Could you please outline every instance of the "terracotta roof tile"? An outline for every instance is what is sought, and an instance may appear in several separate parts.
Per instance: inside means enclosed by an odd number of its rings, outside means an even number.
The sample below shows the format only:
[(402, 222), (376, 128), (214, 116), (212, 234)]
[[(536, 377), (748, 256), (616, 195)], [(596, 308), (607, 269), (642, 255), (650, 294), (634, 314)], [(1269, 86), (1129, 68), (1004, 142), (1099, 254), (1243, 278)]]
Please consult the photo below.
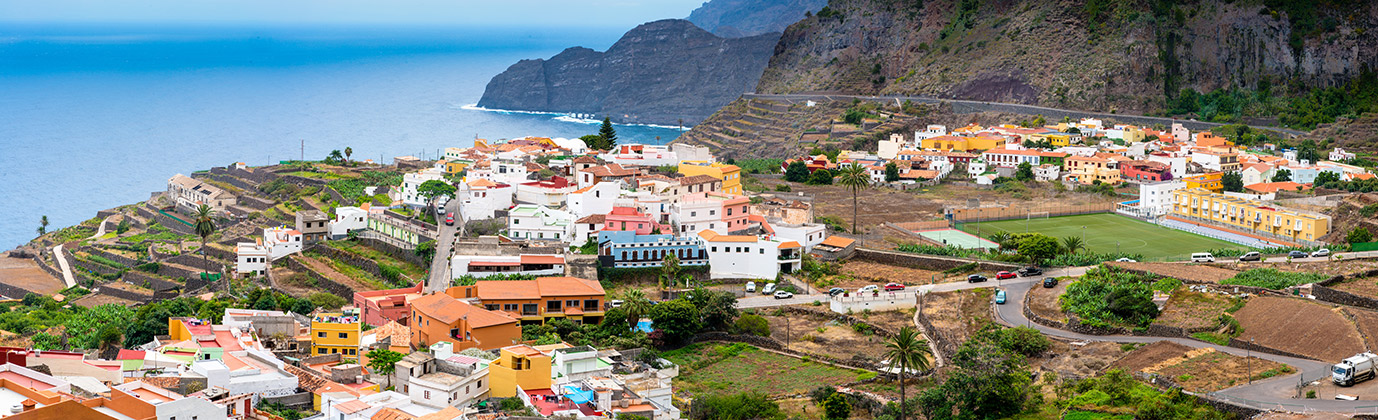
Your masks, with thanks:
[(855, 241), (851, 239), (843, 237), (837, 236), (830, 236), (820, 243), (820, 244), (840, 248), (844, 248), (853, 244)]

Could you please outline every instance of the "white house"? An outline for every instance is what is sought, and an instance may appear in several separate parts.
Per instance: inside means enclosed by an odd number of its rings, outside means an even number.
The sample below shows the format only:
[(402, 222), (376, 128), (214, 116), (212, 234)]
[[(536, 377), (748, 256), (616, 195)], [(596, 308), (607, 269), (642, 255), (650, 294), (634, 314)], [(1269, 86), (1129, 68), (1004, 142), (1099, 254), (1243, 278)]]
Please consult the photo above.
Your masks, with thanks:
[(335, 218), (330, 222), (329, 229), (330, 234), (333, 239), (340, 239), (346, 237), (350, 231), (367, 229), (368, 213), (372, 203), (365, 203), (360, 207), (337, 207), (335, 210)]
[(698, 161), (711, 162), (715, 160), (711, 152), (707, 146), (685, 144), (683, 143), (674, 143), (670, 145), (671, 151), (675, 154), (677, 158), (683, 161)]
[(298, 385), (298, 377), (285, 371), (285, 364), (268, 351), (249, 348), (245, 350), (227, 352), (221, 357), (234, 359), (245, 366), (231, 371), (223, 360), (211, 359), (193, 361), (187, 372), (205, 378), (208, 389), (218, 387), (227, 389), (232, 394), (251, 394), (255, 403), (262, 397), (284, 396), (294, 394)]
[(573, 245), (580, 246), (587, 243), (590, 238), (597, 238), (598, 234), (606, 220), (606, 214), (594, 214), (576, 220), (573, 231), (573, 236), (570, 243)]
[(456, 192), (457, 199), (461, 201), (460, 210), (464, 221), (490, 219), (494, 217), (497, 210), (505, 210), (512, 207), (515, 188), (509, 184), (500, 183), (487, 179), (474, 179), (460, 185)]
[[(227, 408), (202, 398), (186, 397), (175, 392), (151, 385), (146, 382), (136, 381), (113, 386), (111, 388), (153, 405), (155, 412), (154, 418), (161, 420), (193, 419), (200, 420), (222, 420), (227, 419)], [(236, 407), (241, 414), (245, 413), (244, 407)]]
[(167, 187), (168, 198), (173, 201), (178, 210), (185, 212), (194, 212), (200, 205), (204, 204), (210, 207), (217, 213), (225, 211), (227, 207), (235, 205), (238, 201), (235, 196), (219, 188), (181, 174), (177, 174), (168, 180)]
[(1265, 163), (1246, 164), (1241, 172), (1243, 185), (1250, 185), (1267, 182), (1271, 182), (1274, 175), (1277, 171), (1275, 166)]
[(440, 181), (444, 180), (444, 168), (433, 167), (417, 172), (404, 174), (401, 189), (395, 189), (393, 200), (401, 201), (406, 205), (414, 207), (423, 207), (427, 204), (428, 198), (419, 194), (417, 188), (422, 184), (427, 181), (435, 180)]
[(496, 160), (491, 162), (492, 180), (506, 184), (515, 185), (526, 182), (529, 174), (527, 169), (526, 162), (519, 161)]
[(983, 160), (979, 159), (974, 159), (969, 162), (967, 166), (968, 175), (973, 178), (975, 178), (987, 171), (988, 167), (987, 163)]
[(1144, 217), (1154, 217), (1164, 215), (1170, 213), (1173, 207), (1172, 196), (1173, 191), (1181, 189), (1185, 187), (1185, 181), (1175, 180), (1174, 181), (1152, 182), (1140, 183), (1139, 203), (1140, 215)]
[(1175, 142), (1182, 143), (1189, 142), (1192, 138), (1190, 131), (1181, 124), (1179, 123), (1173, 123), (1170, 130)]
[(574, 218), (567, 212), (534, 205), (519, 205), (509, 211), (508, 220), (508, 237), (515, 239), (546, 239), (562, 241), (568, 241), (572, 239)]
[(566, 199), (568, 209), (577, 219), (596, 214), (606, 214), (612, 210), (613, 200), (620, 195), (620, 187), (618, 183), (612, 182), (601, 182), (579, 189), (569, 194)]
[(264, 228), (263, 239), (264, 245), (269, 249), (270, 260), (274, 261), (290, 254), (301, 252), (303, 247), (303, 236), (301, 232), (296, 230), (285, 227), (278, 227), (274, 228)]
[(489, 393), (488, 371), (484, 368), (465, 376), (442, 372), (435, 372), (409, 378), (407, 388), (410, 399), (420, 405), (441, 408), (449, 406), (465, 407), (475, 402)]
[(682, 159), (670, 147), (664, 146), (636, 144), (620, 145), (614, 150), (601, 156), (602, 160), (623, 165), (660, 166), (678, 164)]
[(451, 259), (451, 267), (452, 277), (457, 279), (467, 275), (480, 278), (495, 275), (508, 275), (512, 274), (542, 276), (563, 276), (565, 272), (565, 257), (561, 255), (529, 254), (520, 255), (454, 255)]
[(1188, 160), (1186, 156), (1175, 156), (1164, 153), (1155, 153), (1147, 155), (1147, 160), (1151, 162), (1157, 162), (1165, 164), (1169, 166), (1173, 179), (1179, 179), (1186, 176), (1186, 168)]
[(770, 223), (769, 226), (773, 228), (775, 232), (775, 239), (782, 241), (794, 241), (800, 243), (803, 247), (804, 252), (811, 252), (814, 246), (820, 243), (827, 238), (827, 232), (826, 225), (815, 223), (794, 224), (780, 223)]
[(880, 140), (878, 143), (877, 156), (883, 159), (896, 159), (901, 148), (907, 144), (902, 134), (893, 133), (888, 140)]
[(579, 381), (596, 377), (610, 377), (612, 373), (612, 365), (600, 362), (597, 350), (588, 345), (572, 347), (556, 348), (551, 353), (551, 375), (552, 383), (557, 385)]
[(1357, 155), (1354, 153), (1345, 151), (1343, 148), (1336, 148), (1332, 149), (1328, 156), (1328, 160), (1333, 161), (1343, 161), (1351, 159), (1355, 159)]
[(918, 131), (915, 132), (915, 144), (919, 143), (924, 139), (928, 139), (936, 137), (944, 136), (948, 134), (948, 128), (944, 125), (931, 124), (926, 126), (924, 130)]
[(1059, 179), (1061, 167), (1053, 164), (1042, 164), (1032, 168), (1036, 182), (1037, 181), (1044, 181), (1042, 182), (1053, 181)]
[(722, 235), (706, 229), (697, 233), (705, 242), (709, 254), (710, 277), (714, 279), (733, 278), (745, 278), (774, 280), (780, 272), (791, 273), (799, 270), (803, 247), (798, 242), (770, 240), (748, 235)]
[(270, 256), (269, 249), (260, 243), (252, 243), (242, 242), (237, 244), (236, 251), (236, 272), (242, 274), (247, 273), (251, 273), (255, 275), (265, 275), (267, 271), (267, 266)]
[(548, 180), (527, 182), (516, 185), (516, 202), (526, 204), (534, 204), (557, 208), (563, 206), (568, 195), (575, 190), (576, 186), (563, 177), (556, 176)]

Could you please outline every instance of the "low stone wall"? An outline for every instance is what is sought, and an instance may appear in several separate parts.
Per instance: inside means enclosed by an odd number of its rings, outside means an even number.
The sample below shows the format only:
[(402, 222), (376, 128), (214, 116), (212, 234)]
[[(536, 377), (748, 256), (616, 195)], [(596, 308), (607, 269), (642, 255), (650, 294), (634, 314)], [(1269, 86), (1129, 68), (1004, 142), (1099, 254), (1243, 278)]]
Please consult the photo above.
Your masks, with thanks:
[(1314, 359), (1311, 357), (1276, 349), (1260, 345), (1236, 338), (1231, 338), (1229, 342), (1228, 346), (1243, 349), (1247, 349), (1256, 352), (1266, 353), (1303, 359)]
[(111, 287), (98, 287), (98, 294), (106, 295), (133, 301), (143, 303), (147, 303), (153, 300), (153, 296), (150, 294), (146, 295)]
[(184, 235), (195, 235), (195, 230), (193, 227), (183, 223), (178, 220), (159, 212), (154, 212), (154, 219), (161, 225), (176, 233)]
[(136, 214), (146, 219), (150, 219), (151, 220), (156, 219), (156, 215), (157, 213), (148, 208), (146, 205), (139, 205), (135, 207)]
[(413, 249), (402, 248), (391, 243), (382, 240), (371, 238), (361, 238), (358, 240), (369, 247), (401, 260), (410, 262), (420, 267), (429, 268), (431, 263), (416, 255)]
[(184, 279), (199, 278), (200, 271), (193, 271), (180, 267), (176, 267), (166, 264), (161, 264), (157, 272), (158, 275), (173, 278)]
[(182, 287), (179, 284), (168, 279), (137, 270), (127, 270), (121, 278), (126, 282), (148, 288), (156, 291), (173, 289)]
[(279, 177), (285, 182), (296, 185), (300, 187), (322, 186), (326, 185), (328, 181), (317, 179), (309, 178), (293, 175), (283, 175)]
[(1079, 319), (1074, 316), (1070, 316), (1062, 329), (1077, 333), (1089, 335), (1134, 335), (1135, 333), (1128, 329), (1120, 327), (1105, 327), (1083, 324)]
[(184, 254), (168, 258), (163, 262), (168, 262), (213, 272), (219, 272), (225, 270), (225, 264), (215, 259), (203, 259), (203, 256), (192, 254)]
[(277, 202), (273, 200), (246, 195), (238, 197), (238, 203), (242, 206), (261, 211), (275, 206)]
[(1057, 329), (1063, 329), (1066, 325), (1062, 322), (1043, 317), (1032, 311), (1029, 304), (1033, 293), (1026, 293), (1022, 308), (1022, 313), (1026, 318), (1035, 323)]
[(924, 300), (922, 294), (919, 299), (918, 314), (916, 318), (935, 347), (941, 355), (941, 359), (950, 360), (951, 356), (955, 354), (960, 344), (954, 342), (936, 329), (923, 313), (924, 309)]
[(77, 259), (68, 260), (73, 265), (72, 270), (82, 270), (86, 272), (93, 273), (105, 276), (114, 276), (120, 274), (122, 270), (117, 268), (94, 262)]
[(316, 288), (321, 290), (344, 298), (350, 301), (353, 299), (354, 290), (346, 286), (340, 284), (309, 268), (309, 267), (297, 260), (297, 256), (293, 255), (286, 258), (288, 267), (292, 270), (305, 273), (315, 279), (317, 283)]
[(1344, 305), (1378, 310), (1378, 299), (1357, 295), (1323, 286), (1315, 283), (1312, 287), (1312, 294), (1318, 300), (1326, 302)]
[(209, 256), (215, 259), (230, 262), (225, 265), (231, 265), (237, 258), (236, 252), (211, 246), (204, 247), (204, 252)]
[(51, 254), (47, 252), (40, 254), (34, 254), (33, 259), (42, 270), (60, 281), (63, 281), (63, 276), (58, 269), (47, 264), (42, 254)]
[(1015, 270), (1022, 268), (1018, 264), (953, 257), (939, 256), (862, 248), (857, 248), (853, 258), (869, 260), (881, 263), (916, 267), (926, 269), (940, 271), (951, 269), (963, 265), (976, 262), (982, 270), (994, 271)]
[(341, 205), (351, 205), (354, 203), (350, 200), (346, 200), (344, 196), (333, 188), (326, 185), (323, 189), (331, 198), (333, 200)]
[(39, 294), (39, 293), (4, 283), (0, 283), (0, 295), (11, 298), (17, 299), (21, 299), (29, 293)]
[(313, 403), (313, 394), (309, 392), (304, 392), (300, 393), (274, 397), (262, 396), (262, 401), (281, 404), (287, 408), (300, 409), (310, 409)]
[(598, 260), (597, 255), (566, 254), (566, 275), (572, 277), (587, 279), (598, 279)]

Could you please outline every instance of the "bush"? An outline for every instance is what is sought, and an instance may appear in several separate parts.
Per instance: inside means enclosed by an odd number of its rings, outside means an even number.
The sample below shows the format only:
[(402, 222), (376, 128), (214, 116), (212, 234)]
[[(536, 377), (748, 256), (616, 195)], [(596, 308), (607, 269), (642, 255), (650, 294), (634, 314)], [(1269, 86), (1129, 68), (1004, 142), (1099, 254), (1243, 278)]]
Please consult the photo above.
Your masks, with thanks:
[(782, 192), (792, 192), (792, 187), (788, 184), (779, 184), (775, 186), (775, 191)]
[(1089, 271), (1079, 280), (1068, 285), (1066, 293), (1060, 298), (1062, 309), (1076, 314), (1086, 323), (1092, 325), (1115, 325), (1144, 327), (1159, 314), (1157, 308), (1152, 301), (1152, 290), (1150, 285), (1154, 277), (1127, 272), (1109, 267), (1100, 267)]
[(720, 395), (711, 395), (694, 398), (690, 406), (688, 417), (692, 420), (740, 420), (763, 419), (783, 419), (784, 415), (780, 411), (779, 405), (762, 394), (752, 393), (742, 393), (744, 394)]
[(337, 309), (349, 303), (345, 298), (333, 294), (322, 292), (311, 294), (308, 299), (311, 303), (317, 307), (329, 309)]
[(1221, 281), (1220, 284), (1260, 287), (1275, 290), (1279, 290), (1298, 285), (1318, 282), (1326, 279), (1327, 275), (1320, 273), (1306, 273), (1286, 272), (1270, 268), (1257, 268), (1244, 271), (1232, 278)]
[(766, 337), (770, 336), (770, 326), (768, 321), (762, 316), (751, 314), (739, 316), (734, 323), (734, 331), (740, 334), (748, 334)]

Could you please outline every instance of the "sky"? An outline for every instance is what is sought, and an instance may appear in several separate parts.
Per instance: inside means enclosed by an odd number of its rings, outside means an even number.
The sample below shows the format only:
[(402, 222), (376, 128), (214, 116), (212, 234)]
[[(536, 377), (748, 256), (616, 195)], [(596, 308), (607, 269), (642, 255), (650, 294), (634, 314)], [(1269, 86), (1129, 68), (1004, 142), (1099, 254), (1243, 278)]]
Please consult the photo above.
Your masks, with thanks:
[(282, 24), (448, 25), (517, 26), (549, 25), (562, 26), (630, 26), (665, 18), (684, 18), (704, 0), (293, 0), (0, 0), (0, 21), (35, 23), (161, 23)]

